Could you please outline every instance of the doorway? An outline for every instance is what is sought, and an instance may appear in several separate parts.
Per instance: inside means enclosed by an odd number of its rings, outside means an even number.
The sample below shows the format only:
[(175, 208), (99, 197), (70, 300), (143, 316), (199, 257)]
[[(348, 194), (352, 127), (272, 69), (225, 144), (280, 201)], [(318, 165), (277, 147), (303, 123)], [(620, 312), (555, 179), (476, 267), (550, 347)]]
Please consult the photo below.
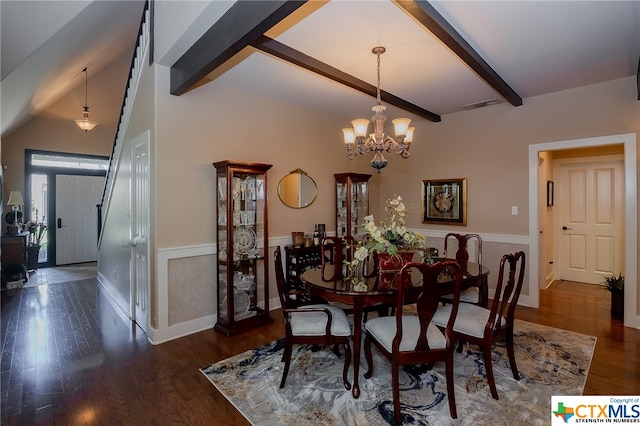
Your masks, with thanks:
[[(623, 209), (624, 200), (623, 153), (616, 155), (605, 155), (589, 157), (577, 157), (554, 160), (553, 174), (556, 184), (559, 203), (553, 209), (554, 219), (553, 236), (555, 248), (554, 257), (558, 264), (556, 271), (558, 279), (595, 284), (601, 283), (604, 275), (621, 273), (624, 264)], [(622, 150), (623, 146), (611, 146), (612, 149)]]
[[(25, 219), (46, 225), (47, 229), (41, 242), (37, 267), (56, 266), (59, 262), (58, 246), (67, 248), (96, 247), (97, 225), (85, 224), (81, 232), (78, 227), (70, 227), (79, 231), (73, 241), (59, 242), (57, 232), (58, 228), (56, 200), (59, 192), (68, 192), (67, 183), (74, 181), (81, 182), (92, 182), (89, 186), (93, 187), (92, 193), (97, 193), (101, 196), (102, 184), (109, 162), (109, 157), (36, 150), (25, 150)], [(64, 196), (68, 200), (58, 205), (72, 212), (81, 212), (81, 202), (85, 210), (80, 219), (69, 219), (69, 222), (78, 223), (93, 219), (97, 220), (97, 211), (94, 196), (90, 197), (77, 193), (73, 196)], [(74, 263), (86, 261), (76, 257), (71, 259), (61, 255), (62, 263)], [(78, 183), (75, 187), (79, 190), (87, 185)]]
[(535, 144), (529, 145), (529, 245), (530, 266), (528, 273), (527, 294), (523, 301), (527, 305), (538, 308), (539, 302), (539, 289), (541, 282), (540, 266), (545, 259), (540, 258), (539, 246), (541, 242), (539, 236), (544, 231), (540, 229), (541, 201), (540, 195), (545, 190), (540, 186), (539, 165), (540, 154), (545, 152), (579, 148), (587, 148), (622, 144), (624, 148), (624, 226), (623, 231), (625, 236), (624, 247), (624, 274), (627, 282), (635, 284), (625, 287), (625, 313), (624, 322), (625, 326), (637, 328), (639, 324), (637, 312), (637, 246), (638, 242), (637, 213), (637, 142), (635, 133)]

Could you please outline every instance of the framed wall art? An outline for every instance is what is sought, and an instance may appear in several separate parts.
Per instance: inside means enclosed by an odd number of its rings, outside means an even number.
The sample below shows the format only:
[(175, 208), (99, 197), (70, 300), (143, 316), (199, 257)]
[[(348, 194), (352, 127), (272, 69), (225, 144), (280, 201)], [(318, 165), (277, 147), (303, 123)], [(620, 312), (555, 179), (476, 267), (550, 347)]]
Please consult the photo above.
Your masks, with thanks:
[(467, 214), (467, 197), (466, 178), (460, 178), (456, 179), (448, 179), (422, 180), (422, 223), (434, 223), (458, 225), (466, 226)]

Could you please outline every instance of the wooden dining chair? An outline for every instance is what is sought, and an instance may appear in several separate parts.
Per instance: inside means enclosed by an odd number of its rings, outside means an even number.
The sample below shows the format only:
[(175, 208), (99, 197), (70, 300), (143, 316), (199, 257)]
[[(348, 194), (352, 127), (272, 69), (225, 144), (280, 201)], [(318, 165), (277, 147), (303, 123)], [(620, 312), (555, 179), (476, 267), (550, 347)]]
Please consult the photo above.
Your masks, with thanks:
[(344, 278), (344, 261), (351, 261), (353, 258), (353, 254), (357, 245), (357, 241), (351, 236), (338, 237), (326, 236), (321, 243), (321, 252), (323, 255), (321, 268), (323, 280), (330, 281), (335, 281)]
[[(445, 362), (445, 367), (448, 399), (451, 418), (457, 418), (453, 377), (453, 356), (455, 341), (453, 333), (453, 326), (458, 307), (462, 276), (461, 268), (456, 261), (450, 260), (429, 264), (412, 262), (404, 265), (400, 272), (401, 278), (416, 269), (421, 274), (423, 284), (418, 294), (407, 298), (405, 286), (399, 286), (396, 301), (395, 315), (370, 319), (365, 325), (364, 353), (369, 367), (364, 378), (369, 378), (373, 375), (372, 344), (391, 362), (392, 376), (392, 383), (395, 423), (401, 424), (399, 380), (399, 370), (401, 365)], [(431, 322), (438, 307), (437, 287), (438, 277), (442, 272), (455, 276), (454, 298), (450, 306), (450, 318), (443, 331)], [(403, 306), (409, 303), (416, 303), (416, 313), (403, 312)]]
[[(285, 325), (285, 346), (282, 360), (285, 364), (280, 384), (280, 388), (284, 387), (290, 366), (293, 346), (295, 344), (333, 346), (342, 345), (344, 349), (343, 383), (347, 390), (351, 389), (351, 384), (347, 377), (348, 369), (351, 362), (351, 349), (350, 345), (351, 329), (345, 313), (342, 309), (326, 304), (314, 304), (293, 306), (288, 299), (289, 295), (284, 277), (279, 245), (274, 252), (274, 263), (277, 283)], [(339, 354), (334, 347), (334, 353)]]
[[(494, 399), (499, 399), (495, 383), (492, 364), (491, 351), (492, 344), (505, 338), (509, 361), (514, 379), (519, 380), (519, 376), (515, 360), (513, 334), (516, 307), (522, 288), (525, 269), (525, 254), (521, 250), (513, 254), (506, 254), (501, 258), (495, 294), (490, 309), (467, 303), (461, 303), (457, 310), (457, 314), (453, 329), (454, 334), (459, 341), (477, 345), (481, 347), (488, 382), (490, 387), (491, 394)], [(451, 312), (455, 310), (452, 305), (445, 305), (437, 311), (432, 321), (442, 327), (448, 326)], [(462, 345), (458, 345), (458, 352), (462, 352)], [(505, 276), (505, 268), (508, 264), (508, 269)]]
[(309, 298), (305, 291), (298, 288), (287, 283), (282, 266), (282, 255), (280, 246), (277, 246), (274, 255), (275, 273), (278, 292), (279, 297), (282, 308), (295, 308), (295, 307), (310, 303)]
[[(449, 252), (449, 240), (453, 240), (457, 241), (457, 247), (455, 257), (461, 267), (463, 274), (468, 273), (468, 262), (470, 258), (469, 242), (474, 240), (476, 245), (474, 248), (475, 255), (473, 260), (479, 265), (482, 265), (482, 238), (477, 234), (469, 234), (449, 233), (445, 236), (444, 243), (444, 251), (445, 257)], [(468, 303), (478, 304), (482, 305), (486, 303), (486, 298), (481, 297), (480, 291), (478, 287), (471, 287), (461, 292), (460, 301)], [(441, 302), (449, 304), (452, 299), (452, 294), (441, 296)]]

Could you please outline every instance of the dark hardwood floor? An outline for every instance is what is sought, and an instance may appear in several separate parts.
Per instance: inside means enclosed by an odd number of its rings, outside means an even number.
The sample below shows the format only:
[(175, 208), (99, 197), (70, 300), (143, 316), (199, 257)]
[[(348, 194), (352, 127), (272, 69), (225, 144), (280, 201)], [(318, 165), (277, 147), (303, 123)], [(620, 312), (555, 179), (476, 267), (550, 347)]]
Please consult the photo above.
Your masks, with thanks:
[[(1, 395), (1, 420), (3, 425), (169, 425), (182, 424), (205, 425), (244, 425), (248, 423), (215, 389), (197, 369), (283, 336), (282, 316), (279, 310), (273, 312), (275, 323), (229, 339), (210, 330), (155, 346), (151, 345), (141, 331), (127, 321), (111, 304), (94, 279), (59, 284), (3, 291), (1, 295), (2, 322)], [(609, 313), (609, 296), (596, 286), (559, 281), (541, 293), (541, 309), (518, 307), (517, 316), (521, 319), (597, 336), (598, 340), (584, 394), (640, 395), (640, 331), (623, 327), (621, 321), (611, 319)]]

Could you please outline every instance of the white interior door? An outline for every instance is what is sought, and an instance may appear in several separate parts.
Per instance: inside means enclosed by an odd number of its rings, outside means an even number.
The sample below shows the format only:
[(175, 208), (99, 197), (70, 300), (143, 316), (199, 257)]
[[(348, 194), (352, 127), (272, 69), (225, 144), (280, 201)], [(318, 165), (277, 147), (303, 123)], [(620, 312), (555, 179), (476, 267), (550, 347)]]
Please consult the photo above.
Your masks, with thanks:
[(619, 160), (603, 160), (574, 163), (558, 163), (555, 172), (558, 191), (555, 198), (559, 216), (556, 225), (558, 236), (560, 265), (559, 269), (560, 279), (590, 283), (598, 283), (602, 281), (602, 275), (621, 272), (624, 268), (623, 255), (623, 196), (624, 192), (623, 161)]
[(132, 310), (135, 314), (134, 319), (143, 331), (147, 332), (148, 322), (149, 278), (148, 252), (149, 248), (148, 241), (150, 222), (150, 177), (148, 147), (148, 133), (144, 133), (139, 142), (133, 141), (132, 156), (131, 201), (131, 244), (132, 248), (131, 271), (131, 292)]
[(97, 214), (96, 205), (100, 203), (104, 182), (104, 176), (56, 175), (56, 261), (57, 265), (97, 261)]

